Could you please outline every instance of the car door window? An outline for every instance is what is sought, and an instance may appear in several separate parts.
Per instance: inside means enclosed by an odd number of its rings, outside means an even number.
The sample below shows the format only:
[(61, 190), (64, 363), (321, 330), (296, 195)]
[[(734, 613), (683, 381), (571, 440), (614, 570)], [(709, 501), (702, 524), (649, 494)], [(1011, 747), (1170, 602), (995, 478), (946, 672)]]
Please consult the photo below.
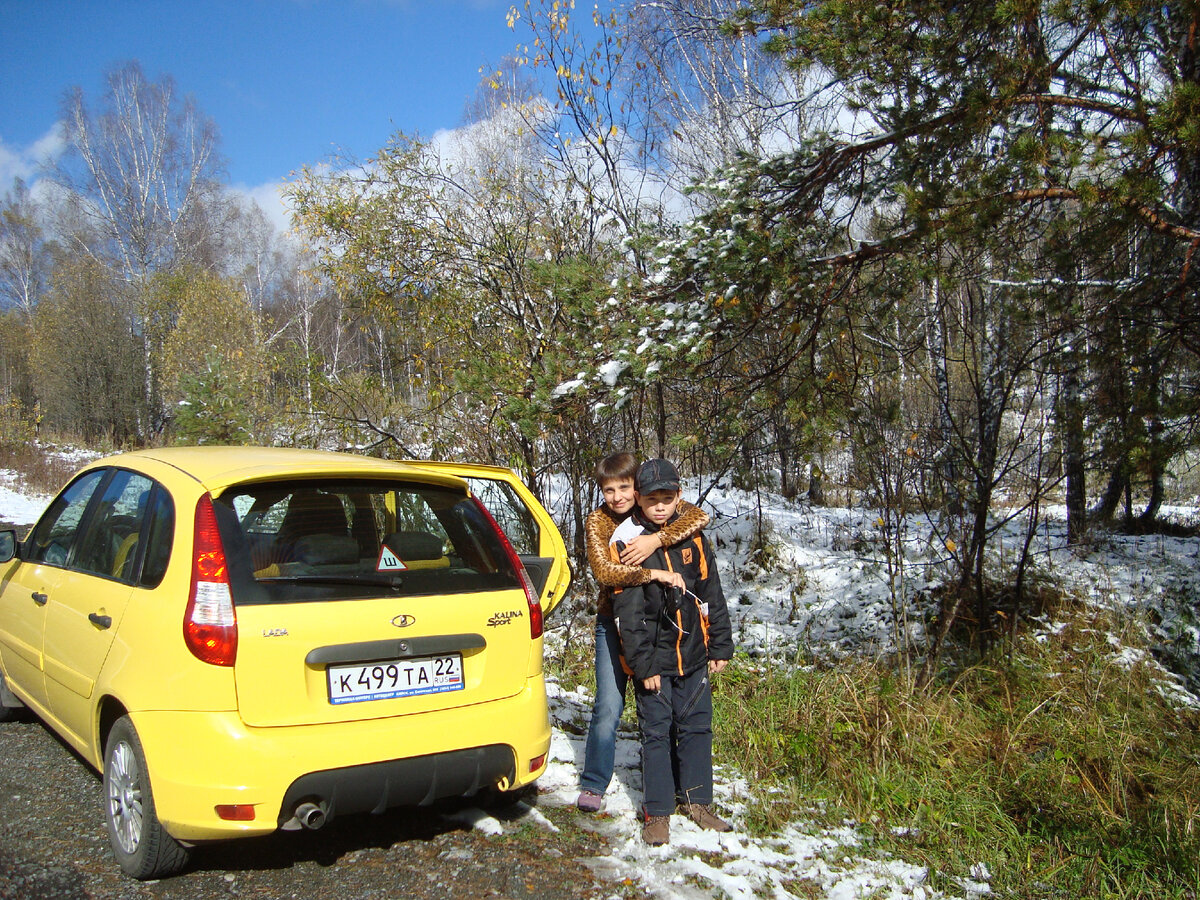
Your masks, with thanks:
[(471, 477), (467, 479), (473, 493), (491, 514), (520, 556), (537, 556), (540, 551), (540, 534), (538, 525), (530, 510), (509, 484), (501, 480)]
[(95, 470), (82, 475), (59, 494), (35, 527), (28, 540), (28, 559), (59, 567), (67, 567), (85, 513), (107, 470)]
[(124, 470), (116, 470), (106, 485), (84, 527), (84, 532), (77, 548), (72, 568), (85, 572), (131, 583), (148, 502), (153, 483), (147, 476)]

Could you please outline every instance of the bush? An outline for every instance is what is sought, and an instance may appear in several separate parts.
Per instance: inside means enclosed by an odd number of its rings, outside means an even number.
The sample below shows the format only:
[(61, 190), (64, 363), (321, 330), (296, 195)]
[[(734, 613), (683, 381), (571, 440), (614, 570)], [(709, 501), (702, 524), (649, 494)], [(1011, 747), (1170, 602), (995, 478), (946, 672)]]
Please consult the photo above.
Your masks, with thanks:
[(36, 435), (35, 422), (38, 414), (28, 415), (23, 405), (17, 397), (11, 397), (7, 404), (0, 406), (0, 449), (7, 454), (23, 450), (32, 444)]
[(716, 760), (736, 760), (766, 786), (781, 787), (792, 803), (763, 805), (759, 818), (762, 828), (775, 828), (818, 800), (833, 824), (847, 817), (872, 826), (881, 846), (928, 865), (935, 878), (964, 875), (981, 862), (993, 873), (992, 888), (1002, 897), (1193, 897), (1200, 886), (1200, 713), (1171, 704), (1162, 690), (1164, 677), (1145, 654), (1132, 664), (1119, 662), (1108, 639), (1112, 622), (1079, 620), (1055, 635), (1020, 635), (1010, 653), (963, 671), (923, 691), (879, 665), (860, 660), (825, 669), (763, 671), (733, 666), (717, 681)]
[(19, 473), (23, 489), (39, 494), (52, 495), (57, 493), (66, 483), (82, 463), (77, 457), (51, 452), (51, 448), (44, 442), (31, 439), (22, 444), (0, 443), (0, 468), (9, 469)]

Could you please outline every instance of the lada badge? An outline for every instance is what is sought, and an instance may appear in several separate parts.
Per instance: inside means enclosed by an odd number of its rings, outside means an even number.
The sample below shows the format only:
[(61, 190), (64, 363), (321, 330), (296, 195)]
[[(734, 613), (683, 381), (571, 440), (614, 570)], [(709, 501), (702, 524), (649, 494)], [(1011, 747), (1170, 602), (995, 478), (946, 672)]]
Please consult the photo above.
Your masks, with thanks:
[(396, 627), (401, 628), (408, 627), (416, 623), (416, 617), (408, 614), (399, 614), (391, 619), (391, 624)]

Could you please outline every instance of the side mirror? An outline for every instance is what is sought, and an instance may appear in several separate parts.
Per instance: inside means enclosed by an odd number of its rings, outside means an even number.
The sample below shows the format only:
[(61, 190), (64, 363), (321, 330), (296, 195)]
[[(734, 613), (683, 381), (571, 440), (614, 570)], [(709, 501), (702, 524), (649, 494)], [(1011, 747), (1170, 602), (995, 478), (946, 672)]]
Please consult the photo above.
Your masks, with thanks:
[(0, 563), (5, 563), (11, 560), (17, 555), (18, 541), (16, 531), (11, 529), (0, 530)]

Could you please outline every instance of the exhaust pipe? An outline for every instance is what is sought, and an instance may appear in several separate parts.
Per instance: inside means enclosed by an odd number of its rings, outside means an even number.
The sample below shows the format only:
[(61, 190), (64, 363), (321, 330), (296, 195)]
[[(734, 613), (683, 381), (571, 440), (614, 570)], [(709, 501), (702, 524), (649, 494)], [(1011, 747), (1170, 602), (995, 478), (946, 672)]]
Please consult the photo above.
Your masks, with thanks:
[(304, 802), (297, 806), (294, 812), (294, 819), (303, 827), (310, 830), (317, 830), (325, 824), (327, 816), (324, 804), (319, 805), (311, 802)]

